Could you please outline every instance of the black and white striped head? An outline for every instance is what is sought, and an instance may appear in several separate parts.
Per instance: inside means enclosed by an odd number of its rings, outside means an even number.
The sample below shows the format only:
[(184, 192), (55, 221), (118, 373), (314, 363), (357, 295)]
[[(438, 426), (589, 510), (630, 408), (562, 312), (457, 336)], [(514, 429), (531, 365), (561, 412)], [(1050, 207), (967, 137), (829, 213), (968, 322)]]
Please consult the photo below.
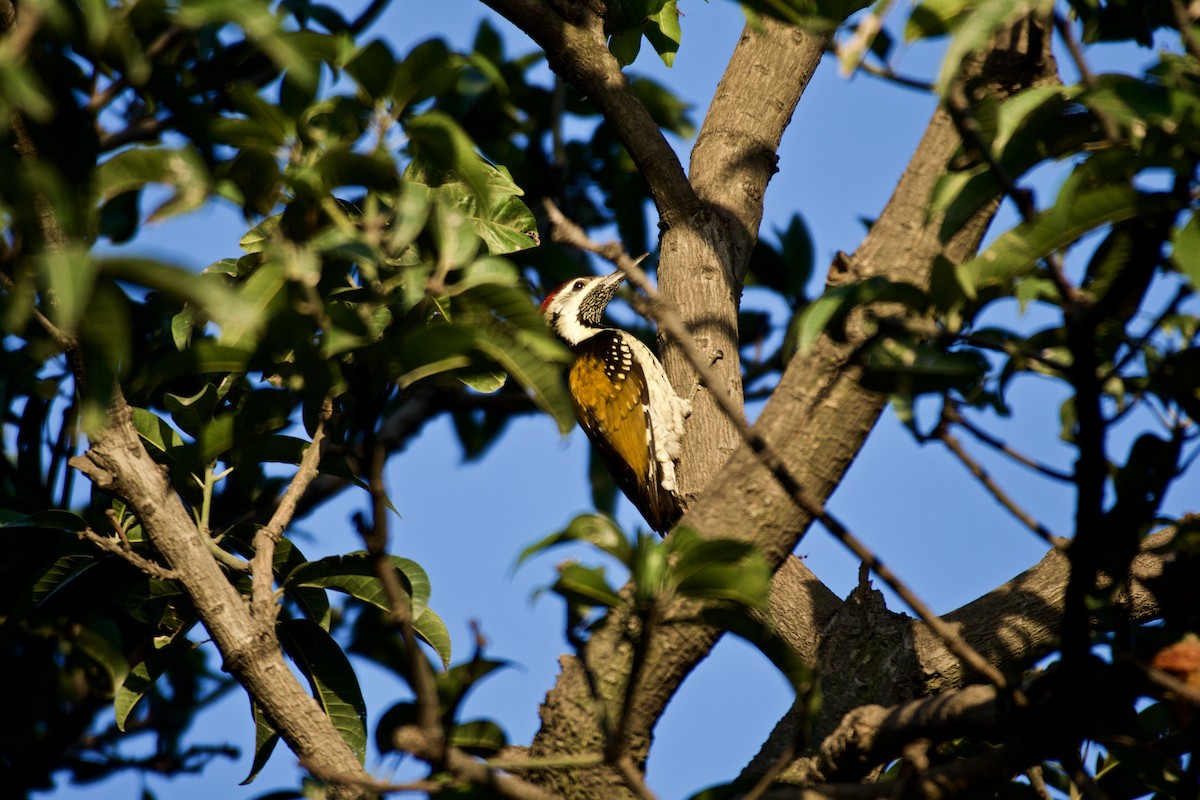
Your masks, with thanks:
[(624, 278), (624, 274), (618, 271), (606, 276), (579, 277), (563, 284), (547, 296), (540, 305), (541, 312), (554, 333), (570, 346), (577, 346), (603, 329), (601, 319), (605, 309), (614, 296)]

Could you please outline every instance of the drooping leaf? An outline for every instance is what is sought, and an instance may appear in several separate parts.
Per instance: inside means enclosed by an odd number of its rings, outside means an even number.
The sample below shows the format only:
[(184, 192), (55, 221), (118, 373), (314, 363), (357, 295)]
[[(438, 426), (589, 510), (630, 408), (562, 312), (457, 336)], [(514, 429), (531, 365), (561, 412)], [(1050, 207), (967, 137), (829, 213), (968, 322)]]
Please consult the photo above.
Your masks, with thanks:
[(1111, 184), (1092, 189), (1081, 189), (1027, 223), (1023, 223), (1003, 234), (985, 251), (963, 265), (962, 269), (971, 276), (975, 287), (1003, 285), (1032, 271), (1040, 260), (1071, 245), (1087, 233), (1105, 225), (1139, 216), (1160, 213), (1171, 207), (1175, 202), (1167, 196), (1142, 193), (1129, 185)]
[(607, 581), (602, 567), (590, 568), (574, 563), (569, 563), (559, 567), (559, 576), (550, 589), (568, 601), (589, 606), (617, 607), (623, 604), (622, 599)]
[(279, 733), (271, 725), (259, 708), (257, 704), (252, 702), (252, 712), (256, 728), (254, 757), (249, 773), (239, 785), (245, 786), (254, 781), (265, 766), (273, 752), (281, 737)]
[[(343, 592), (386, 611), (390, 611), (390, 603), (381, 580), (377, 576), (374, 558), (364, 551), (360, 551), (340, 556), (332, 556), (303, 564), (287, 575), (282, 582), (284, 587), (309, 586), (331, 589)], [(431, 590), (428, 575), (416, 562), (396, 556), (389, 556), (393, 566), (403, 578), (402, 582), (411, 599), (413, 619), (419, 619), (426, 610)]]
[(443, 668), (448, 668), (452, 657), (452, 644), (449, 632), (443, 620), (430, 608), (426, 607), (419, 617), (414, 620), (413, 627), (415, 634), (433, 648), (441, 660)]
[(354, 669), (335, 640), (318, 625), (305, 618), (281, 621), (277, 626), (281, 644), (308, 680), (318, 701), (345, 742), (356, 755), (361, 763), (365, 763), (366, 749), (366, 708)]
[(623, 564), (628, 564), (632, 556), (632, 547), (621, 529), (608, 517), (595, 514), (584, 514), (574, 518), (565, 529), (552, 534), (522, 550), (514, 564), (514, 570), (530, 558), (546, 551), (558, 545), (576, 542), (587, 542), (610, 554)]
[(463, 750), (477, 756), (484, 757), (494, 755), (508, 745), (507, 737), (498, 723), (488, 719), (480, 719), (457, 724), (451, 730), (449, 736), (449, 742)]

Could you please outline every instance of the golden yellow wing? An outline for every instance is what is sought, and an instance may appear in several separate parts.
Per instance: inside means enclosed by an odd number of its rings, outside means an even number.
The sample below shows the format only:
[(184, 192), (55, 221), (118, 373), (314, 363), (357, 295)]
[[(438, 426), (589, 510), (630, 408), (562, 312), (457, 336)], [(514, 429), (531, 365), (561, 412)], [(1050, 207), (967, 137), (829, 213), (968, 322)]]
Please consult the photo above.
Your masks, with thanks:
[(636, 362), (629, 373), (608, 371), (601, 354), (589, 349), (580, 352), (569, 373), (568, 380), (577, 418), (589, 437), (610, 463), (615, 458), (627, 467), (630, 473), (627, 477), (615, 473), (618, 465), (610, 465), (619, 484), (629, 494), (630, 487), (625, 484), (625, 478), (640, 481), (652, 480), (647, 418), (645, 408), (647, 400), (645, 381)]

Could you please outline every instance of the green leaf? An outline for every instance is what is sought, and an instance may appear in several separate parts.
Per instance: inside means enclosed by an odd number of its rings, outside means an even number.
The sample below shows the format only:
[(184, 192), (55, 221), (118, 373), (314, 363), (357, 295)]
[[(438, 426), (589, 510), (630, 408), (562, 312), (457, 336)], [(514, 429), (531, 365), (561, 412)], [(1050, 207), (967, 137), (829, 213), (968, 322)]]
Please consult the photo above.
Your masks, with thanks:
[(121, 633), (114, 622), (92, 614), (80, 627), (74, 639), (75, 645), (105, 671), (109, 679), (108, 695), (114, 698), (124, 683), (130, 671), (130, 666), (124, 654), (124, 645)]
[(127, 720), (137, 704), (163, 673), (178, 657), (191, 651), (193, 644), (177, 630), (172, 634), (172, 638), (164, 647), (152, 649), (147, 653), (146, 658), (134, 666), (116, 694), (114, 705), (117, 728), (124, 733)]
[(496, 722), (486, 719), (481, 719), (457, 724), (451, 730), (449, 736), (449, 743), (477, 756), (486, 757), (495, 754), (508, 745), (508, 740), (503, 730)]
[(280, 622), (277, 627), (281, 642), (285, 650), (308, 680), (316, 698), (343, 739), (358, 758), (360, 763), (365, 763), (367, 734), (366, 729), (366, 708), (354, 670), (337, 642), (318, 625), (306, 619), (293, 619)]
[(677, 590), (680, 594), (694, 599), (719, 600), (731, 602), (751, 608), (765, 608), (770, 582), (770, 570), (762, 556), (750, 558), (739, 564), (711, 564), (697, 570), (687, 578), (679, 582)]
[(255, 343), (259, 329), (271, 315), (271, 308), (280, 306), (285, 299), (283, 290), (287, 282), (284, 264), (273, 261), (260, 265), (236, 286), (239, 298), (247, 310), (236, 322), (227, 321), (221, 328), (220, 344), (244, 350)]
[(679, 21), (679, 13), (676, 0), (668, 0), (657, 13), (649, 17), (645, 26), (645, 36), (659, 55), (666, 67), (671, 68), (679, 48), (682, 33)]
[(257, 703), (252, 702), (252, 710), (256, 731), (254, 757), (249, 774), (239, 785), (245, 786), (254, 781), (268, 761), (281, 737), (258, 707)]
[(391, 77), (390, 92), (394, 102), (393, 113), (397, 114), (428, 97), (443, 93), (457, 82), (460, 74), (458, 62), (451, 54), (441, 39), (431, 39), (415, 46), (401, 63), (397, 64)]
[(224, 327), (255, 327), (259, 323), (257, 311), (220, 281), (205, 279), (186, 269), (154, 260), (135, 258), (107, 258), (99, 261), (97, 265), (101, 274), (111, 279), (133, 283), (158, 291), (181, 302), (193, 304), (202, 309), (208, 319)]
[(918, 39), (942, 36), (952, 31), (967, 14), (969, 7), (977, 4), (978, 0), (925, 0), (912, 9), (904, 31), (905, 41), (910, 43)]
[(1073, 244), (1086, 234), (1102, 226), (1139, 216), (1149, 216), (1171, 209), (1178, 202), (1166, 195), (1144, 194), (1129, 185), (1113, 184), (1073, 191), (1069, 181), (1055, 206), (1044, 211), (1030, 222), (1023, 223), (1003, 234), (985, 251), (964, 265), (961, 269), (970, 275), (974, 286), (980, 288), (997, 285), (1002, 286), (1031, 272), (1040, 260)]
[(474, 143), (458, 123), (450, 116), (440, 111), (430, 111), (411, 119), (406, 127), (409, 138), (409, 149), (417, 164), (439, 177), (431, 185), (439, 185), (442, 181), (439, 176), (449, 173), (468, 186), (485, 206), (489, 190), (489, 174), (485, 163), (476, 152)]
[(134, 407), (132, 411), (132, 421), (140, 436), (143, 440), (161, 453), (168, 454), (174, 449), (183, 446), (184, 442), (177, 432), (163, 419), (157, 415), (145, 409)]
[(811, 354), (813, 348), (821, 335), (825, 332), (836, 315), (843, 313), (847, 301), (854, 296), (855, 285), (845, 285), (828, 291), (809, 304), (794, 320), (792, 326), (796, 330), (795, 339), (795, 354), (804, 358)]
[(575, 426), (574, 414), (562, 380), (561, 368), (530, 347), (531, 340), (510, 333), (508, 329), (499, 325), (492, 325), (477, 331), (475, 346), (484, 354), (492, 359), (530, 393), (535, 404), (555, 419), (561, 432), (565, 434)]
[(934, 347), (892, 337), (883, 337), (873, 341), (863, 349), (861, 356), (865, 367), (862, 383), (866, 388), (889, 394), (917, 394), (944, 391), (953, 388), (964, 389), (979, 382), (987, 371), (988, 363), (978, 351), (943, 351)]
[(16, 515), (0, 524), (0, 530), (15, 529), (37, 528), (78, 532), (86, 530), (88, 526), (87, 522), (80, 516), (71, 512), (55, 509), (51, 509), (28, 515)]
[(561, 531), (554, 533), (524, 549), (517, 558), (513, 566), (514, 570), (530, 558), (559, 545), (574, 542), (587, 542), (613, 556), (622, 563), (628, 565), (633, 555), (633, 549), (623, 532), (610, 518), (595, 514), (584, 514), (576, 517)]
[(139, 189), (150, 183), (165, 184), (173, 189), (173, 195), (150, 214), (149, 220), (162, 220), (178, 214), (197, 209), (206, 202), (210, 189), (210, 179), (201, 157), (193, 149), (139, 148), (135, 147), (117, 154), (98, 166), (94, 174), (94, 191), (100, 202), (105, 201), (130, 190)]
[(619, 66), (623, 67), (633, 63), (639, 53), (643, 34), (643, 25), (628, 30), (615, 32), (609, 38), (609, 50), (617, 61)]
[(485, 658), (477, 651), (471, 660), (455, 666), (436, 676), (437, 690), (443, 718), (451, 721), (470, 690), (480, 682), (498, 670), (511, 667), (510, 662)]
[(1172, 235), (1172, 256), (1171, 263), (1187, 280), (1194, 291), (1200, 291), (1200, 214), (1193, 213), (1186, 224), (1173, 230)]
[(668, 545), (655, 535), (639, 532), (630, 566), (630, 578), (634, 587), (634, 596), (638, 606), (644, 608), (648, 603), (661, 596), (665, 587), (668, 570)]
[(672, 563), (670, 582), (680, 594), (696, 599), (723, 600), (754, 608), (765, 607), (772, 573), (758, 549), (749, 542), (726, 539), (703, 539), (686, 526), (674, 531), (668, 544), (670, 550), (677, 554)]
[(393, 73), (396, 67), (393, 54), (384, 42), (376, 39), (359, 49), (353, 57), (346, 65), (346, 71), (360, 86), (365, 93), (372, 99), (383, 97), (390, 87)]
[(246, 372), (253, 353), (244, 349), (202, 342), (187, 349), (152, 361), (137, 374), (131, 384), (135, 392), (157, 386), (163, 382), (183, 376), (198, 376), (233, 373), (238, 374)]
[[(265, 249), (265, 243), (270, 240), (279, 227), (283, 214), (276, 214), (265, 218), (240, 238), (239, 245), (247, 254), (260, 253)], [(236, 271), (230, 274), (237, 276)]]
[(47, 306), (47, 315), (60, 328), (68, 332), (74, 332), (92, 296), (98, 273), (95, 262), (87, 252), (79, 247), (69, 246), (43, 251), (36, 258), (36, 262), (40, 287)]
[[(298, 567), (282, 580), (283, 587), (314, 586), (343, 592), (386, 611), (390, 611), (391, 607), (385, 590), (375, 571), (374, 557), (364, 551), (359, 551), (340, 556), (333, 556), (306, 563)], [(389, 556), (392, 564), (403, 577), (406, 591), (410, 594), (413, 619), (419, 619), (425, 613), (431, 590), (428, 575), (416, 562), (396, 556)]]
[(443, 620), (431, 608), (426, 608), (419, 617), (415, 619), (413, 626), (415, 634), (433, 648), (441, 660), (443, 667), (448, 669), (452, 655), (452, 642), (447, 628)]
[[(1091, 115), (1080, 110), (1072, 98), (1078, 93), (1069, 88), (1046, 86), (1026, 89), (1000, 104), (995, 117), (995, 133), (990, 145), (1000, 170), (1011, 180), (1020, 180), (1030, 170), (1047, 159), (1064, 157), (1078, 152), (1101, 136)], [(944, 214), (938, 236), (946, 242), (980, 210), (1003, 192), (993, 172), (986, 163), (977, 162), (968, 168), (949, 172), (938, 181), (931, 204), (930, 215)]]
[(557, 593), (569, 602), (579, 603), (590, 606), (618, 607), (625, 603), (605, 579), (603, 567), (588, 568), (575, 563), (569, 563), (559, 567), (559, 577), (551, 587), (551, 591)]

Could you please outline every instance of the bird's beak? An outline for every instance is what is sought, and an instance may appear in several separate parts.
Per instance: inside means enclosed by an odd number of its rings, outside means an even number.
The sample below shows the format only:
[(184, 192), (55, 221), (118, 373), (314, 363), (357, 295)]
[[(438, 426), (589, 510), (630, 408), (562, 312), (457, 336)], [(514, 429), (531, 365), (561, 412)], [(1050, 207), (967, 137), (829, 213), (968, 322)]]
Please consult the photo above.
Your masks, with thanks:
[(619, 269), (603, 280), (603, 284), (610, 297), (614, 295), (625, 280), (625, 274)]

